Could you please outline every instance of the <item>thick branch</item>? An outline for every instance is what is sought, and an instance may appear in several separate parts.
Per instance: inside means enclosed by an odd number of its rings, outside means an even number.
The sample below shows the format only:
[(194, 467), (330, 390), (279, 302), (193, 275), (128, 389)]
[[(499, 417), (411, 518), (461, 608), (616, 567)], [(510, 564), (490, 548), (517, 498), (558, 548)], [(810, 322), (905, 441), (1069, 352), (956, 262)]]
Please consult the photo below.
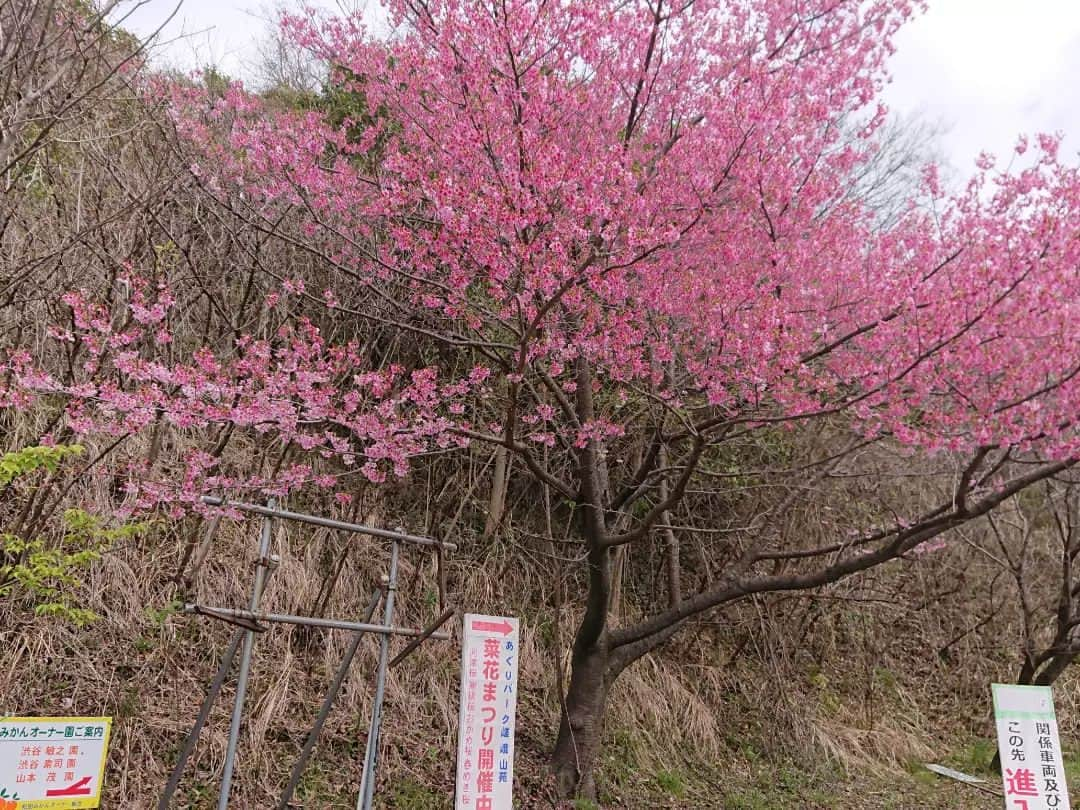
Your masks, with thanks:
[(612, 647), (623, 647), (669, 631), (672, 626), (710, 609), (758, 593), (809, 589), (834, 582), (896, 558), (930, 539), (971, 520), (986, 514), (1006, 500), (1029, 486), (1059, 473), (1075, 465), (1079, 459), (1070, 459), (1040, 466), (1027, 474), (1013, 479), (992, 493), (972, 504), (962, 513), (956, 511), (955, 504), (938, 511), (940, 516), (895, 532), (894, 539), (874, 550), (866, 550), (838, 560), (817, 570), (801, 574), (797, 573), (730, 577), (723, 580), (714, 588), (684, 600), (679, 606), (660, 613), (636, 625), (615, 631), (612, 635)]
[(638, 526), (628, 532), (607, 538), (605, 546), (612, 547), (633, 542), (647, 535), (654, 525), (666, 515), (681, 500), (692, 477), (707, 443), (704, 437), (698, 435), (682, 468), (682, 472), (666, 498), (662, 498), (641, 520)]

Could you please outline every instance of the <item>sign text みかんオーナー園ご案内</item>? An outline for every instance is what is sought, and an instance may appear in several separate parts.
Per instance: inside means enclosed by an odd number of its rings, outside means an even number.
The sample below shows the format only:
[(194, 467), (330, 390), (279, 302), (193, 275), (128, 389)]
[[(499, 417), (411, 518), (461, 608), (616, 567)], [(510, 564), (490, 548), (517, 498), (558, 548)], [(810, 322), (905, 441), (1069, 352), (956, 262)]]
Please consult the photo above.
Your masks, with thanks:
[(80, 810), (100, 806), (111, 721), (109, 717), (8, 717), (0, 719), (0, 799), (14, 800), (20, 810)]

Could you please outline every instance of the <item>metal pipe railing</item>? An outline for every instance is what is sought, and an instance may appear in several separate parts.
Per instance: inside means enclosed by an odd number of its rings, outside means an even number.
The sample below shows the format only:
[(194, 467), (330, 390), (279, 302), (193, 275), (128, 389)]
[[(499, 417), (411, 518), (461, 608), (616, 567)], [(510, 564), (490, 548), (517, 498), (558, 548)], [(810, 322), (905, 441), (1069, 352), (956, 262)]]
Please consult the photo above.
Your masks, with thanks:
[(278, 508), (230, 500), (215, 496), (202, 496), (201, 501), (206, 505), (233, 509), (269, 517), (295, 521), (337, 530), (367, 535), (384, 539), (400, 541), (416, 545), (456, 550), (455, 544), (426, 537), (408, 534), (402, 530), (390, 530), (356, 524), (324, 517), (295, 512)]

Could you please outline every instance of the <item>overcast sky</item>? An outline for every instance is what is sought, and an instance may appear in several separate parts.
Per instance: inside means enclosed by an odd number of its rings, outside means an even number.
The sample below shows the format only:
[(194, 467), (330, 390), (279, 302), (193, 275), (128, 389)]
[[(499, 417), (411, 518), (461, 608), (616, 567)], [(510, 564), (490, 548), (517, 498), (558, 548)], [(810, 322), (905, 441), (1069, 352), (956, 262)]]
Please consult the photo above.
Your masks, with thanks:
[[(944, 126), (940, 150), (961, 176), (967, 176), (980, 150), (1006, 156), (1020, 133), (1065, 131), (1067, 153), (1073, 159), (1080, 148), (1080, 0), (930, 0), (930, 11), (910, 24), (899, 38), (891, 67), (895, 79), (884, 96), (891, 109), (903, 114), (917, 113)], [(264, 0), (186, 0), (165, 33), (168, 38), (188, 32), (189, 36), (166, 45), (163, 56), (177, 67), (195, 67), (211, 62), (233, 76), (244, 76), (253, 60), (253, 45), (264, 29), (267, 12)], [(151, 0), (130, 19), (130, 27), (142, 34), (154, 30), (175, 6), (175, 0)], [(332, 7), (335, 2), (364, 5), (366, 0), (315, 0), (316, 4)]]

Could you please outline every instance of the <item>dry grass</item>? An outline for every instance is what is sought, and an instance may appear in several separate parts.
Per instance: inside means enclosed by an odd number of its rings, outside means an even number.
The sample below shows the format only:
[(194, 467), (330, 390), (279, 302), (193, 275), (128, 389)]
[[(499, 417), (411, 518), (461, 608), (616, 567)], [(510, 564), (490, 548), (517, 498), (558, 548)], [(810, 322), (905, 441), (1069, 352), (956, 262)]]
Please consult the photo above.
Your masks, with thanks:
[[(914, 564), (902, 561), (812, 595), (771, 596), (742, 603), (687, 629), (664, 650), (639, 662), (620, 678), (611, 695), (602, 783), (612, 807), (718, 807), (732, 788), (718, 770), (752, 785), (762, 770), (789, 763), (810, 782), (864, 778), (905, 781), (912, 762), (942, 759), (988, 731), (988, 682), (1012, 676), (1019, 628), (1016, 612), (1003, 607), (991, 621), (971, 631), (1004, 597), (993, 566), (959, 542)], [(106, 807), (153, 808), (233, 629), (214, 620), (171, 612), (169, 605), (181, 598), (213, 605), (246, 606), (259, 527), (256, 520), (223, 520), (189, 592), (181, 593), (173, 580), (188, 537), (202, 537), (203, 527), (190, 518), (159, 525), (151, 535), (112, 550), (88, 575), (83, 600), (103, 617), (85, 630), (30, 616), (16, 604), (0, 604), (0, 635), (7, 653), (0, 668), (1, 711), (22, 714), (106, 714), (117, 718), (108, 769)], [(553, 661), (565, 659), (576, 616), (572, 602), (554, 609), (554, 571), (573, 595), (574, 579), (552, 559), (549, 545), (511, 527), (492, 541), (482, 541), (483, 499), (473, 495), (459, 515), (453, 538), (462, 548), (447, 564), (452, 603), (466, 610), (523, 616), (517, 783), (522, 808), (552, 808), (544, 761), (557, 725), (559, 703)], [(345, 633), (274, 626), (257, 638), (232, 807), (271, 808), (348, 641)], [(416, 809), (449, 807), (453, 789), (460, 648), (453, 642), (428, 642), (389, 677), (380, 767), (379, 807)], [(280, 564), (269, 580), (262, 606), (276, 612), (309, 613), (346, 551), (325, 614), (336, 618), (356, 618), (389, 563), (385, 542), (280, 523), (274, 537)], [(372, 695), (377, 639), (364, 640), (299, 794), (307, 808), (350, 808), (354, 805)], [(351, 516), (316, 502), (288, 506), (428, 533), (440, 518), (427, 488), (401, 487), (364, 495)], [(189, 766), (175, 807), (214, 807), (233, 694), (231, 682), (217, 703)], [(398, 623), (423, 627), (440, 613), (434, 555), (408, 548), (401, 559)], [(111, 507), (109, 481), (93, 479), (71, 491), (70, 500), (108, 513)], [(1075, 733), (1076, 690), (1057, 690), (1065, 738)], [(467, 483), (484, 465), (475, 457), (457, 473)], [(784, 800), (817, 806), (804, 786)], [(666, 794), (661, 784), (687, 786), (681, 798)], [(483, 492), (459, 483), (456, 492)], [(536, 506), (518, 503), (519, 515)], [(33, 435), (27, 427), (8, 436)]]
[[(770, 806), (844, 806), (846, 791), (815, 799), (816, 779), (844, 781), (844, 772), (903, 780), (911, 760), (947, 754), (988, 733), (988, 682), (1014, 677), (1021, 629), (1014, 593), (991, 562), (959, 540), (915, 564), (904, 560), (817, 593), (756, 598), (694, 623), (666, 648), (624, 672), (611, 694), (602, 782), (611, 805), (627, 807), (718, 807), (785, 762), (806, 782), (764, 797)], [(283, 321), (256, 303), (278, 283), (265, 270), (286, 267), (316, 290), (328, 287), (326, 266), (282, 240), (251, 249), (250, 230), (195, 189), (183, 154), (153, 111), (105, 104), (68, 117), (86, 132), (41, 160), (38, 193), (4, 198), (17, 217), (3, 232), (4, 270), (55, 251), (57, 262), (36, 260), (0, 314), (0, 348), (26, 344), (46, 366), (64, 368), (66, 357), (44, 328), (71, 315), (57, 303), (62, 292), (82, 286), (116, 304), (115, 272), (129, 262), (171, 282), (185, 306), (170, 322), (178, 358), (203, 345), (231, 352), (238, 322), (255, 337), (272, 338)], [(0, 600), (0, 711), (21, 714), (107, 714), (117, 718), (108, 769), (106, 808), (152, 808), (233, 630), (226, 624), (169, 610), (176, 599), (246, 607), (258, 529), (256, 522), (223, 521), (202, 569), (185, 593), (174, 582), (188, 541), (205, 529), (189, 517), (112, 551), (90, 573), (80, 598), (101, 620), (83, 630), (30, 615), (25, 605)], [(442, 535), (462, 545), (447, 570), (452, 603), (466, 611), (517, 614), (524, 618), (516, 779), (522, 808), (551, 807), (544, 763), (558, 723), (557, 661), (565, 661), (582, 591), (580, 547), (552, 545), (536, 485), (521, 475), (510, 482), (507, 524), (491, 541), (482, 539), (492, 451), (476, 449), (445, 460), (423, 460), (408, 481), (375, 491), (358, 488), (355, 520)], [(305, 632), (277, 625), (258, 637), (232, 806), (255, 810), (271, 807), (348, 641), (343, 632)], [(389, 677), (379, 787), (380, 806), (421, 810), (449, 806), (454, 770), (459, 652), (455, 641), (427, 643)], [(873, 448), (856, 453), (861, 474), (818, 491), (811, 486), (769, 540), (813, 547), (885, 516), (917, 511), (940, 496), (950, 468)], [(263, 607), (280, 612), (309, 612), (347, 554), (324, 610), (330, 617), (355, 618), (388, 565), (386, 544), (285, 524), (275, 538), (281, 561), (268, 586)], [(754, 518), (805, 483), (796, 474), (729, 479), (734, 492), (690, 498), (677, 520), (715, 530), (686, 536), (684, 591), (692, 592), (739, 554), (737, 543), (759, 541)], [(377, 639), (366, 638), (301, 790), (308, 808), (353, 808), (372, 692)], [(847, 443), (840, 427), (823, 422), (810, 434), (759, 435), (721, 450), (718, 469), (777, 469)], [(211, 808), (222, 764), (233, 686), (217, 702), (186, 776), (177, 807)], [(392, 360), (414, 368), (426, 354), (401, 334), (298, 304), (289, 318), (310, 317), (330, 335), (371, 346), (373, 367)], [(423, 627), (441, 612), (432, 556), (411, 550), (403, 559), (398, 622)], [(627, 552), (619, 616), (634, 616), (664, 600), (662, 554), (650, 547)], [(145, 437), (131, 438), (114, 453), (115, 468), (153, 456), (162, 477), (190, 443), (207, 449), (212, 439), (165, 429), (159, 449)], [(44, 401), (31, 412), (0, 411), (0, 451), (36, 444), (61, 403)], [(123, 481), (98, 470), (68, 491), (65, 503), (110, 516), (121, 506)], [(269, 474), (282, 450), (236, 431), (222, 473)], [(1077, 733), (1077, 691), (1057, 690), (1066, 739)], [(11, 525), (26, 492), (0, 494), (0, 527)], [(291, 508), (345, 516), (313, 494)], [(69, 186), (75, 172), (96, 197), (91, 207)], [(564, 509), (552, 519), (559, 538), (567, 517)], [(854, 797), (848, 807), (889, 806)], [(977, 525), (965, 539), (978, 543)]]

